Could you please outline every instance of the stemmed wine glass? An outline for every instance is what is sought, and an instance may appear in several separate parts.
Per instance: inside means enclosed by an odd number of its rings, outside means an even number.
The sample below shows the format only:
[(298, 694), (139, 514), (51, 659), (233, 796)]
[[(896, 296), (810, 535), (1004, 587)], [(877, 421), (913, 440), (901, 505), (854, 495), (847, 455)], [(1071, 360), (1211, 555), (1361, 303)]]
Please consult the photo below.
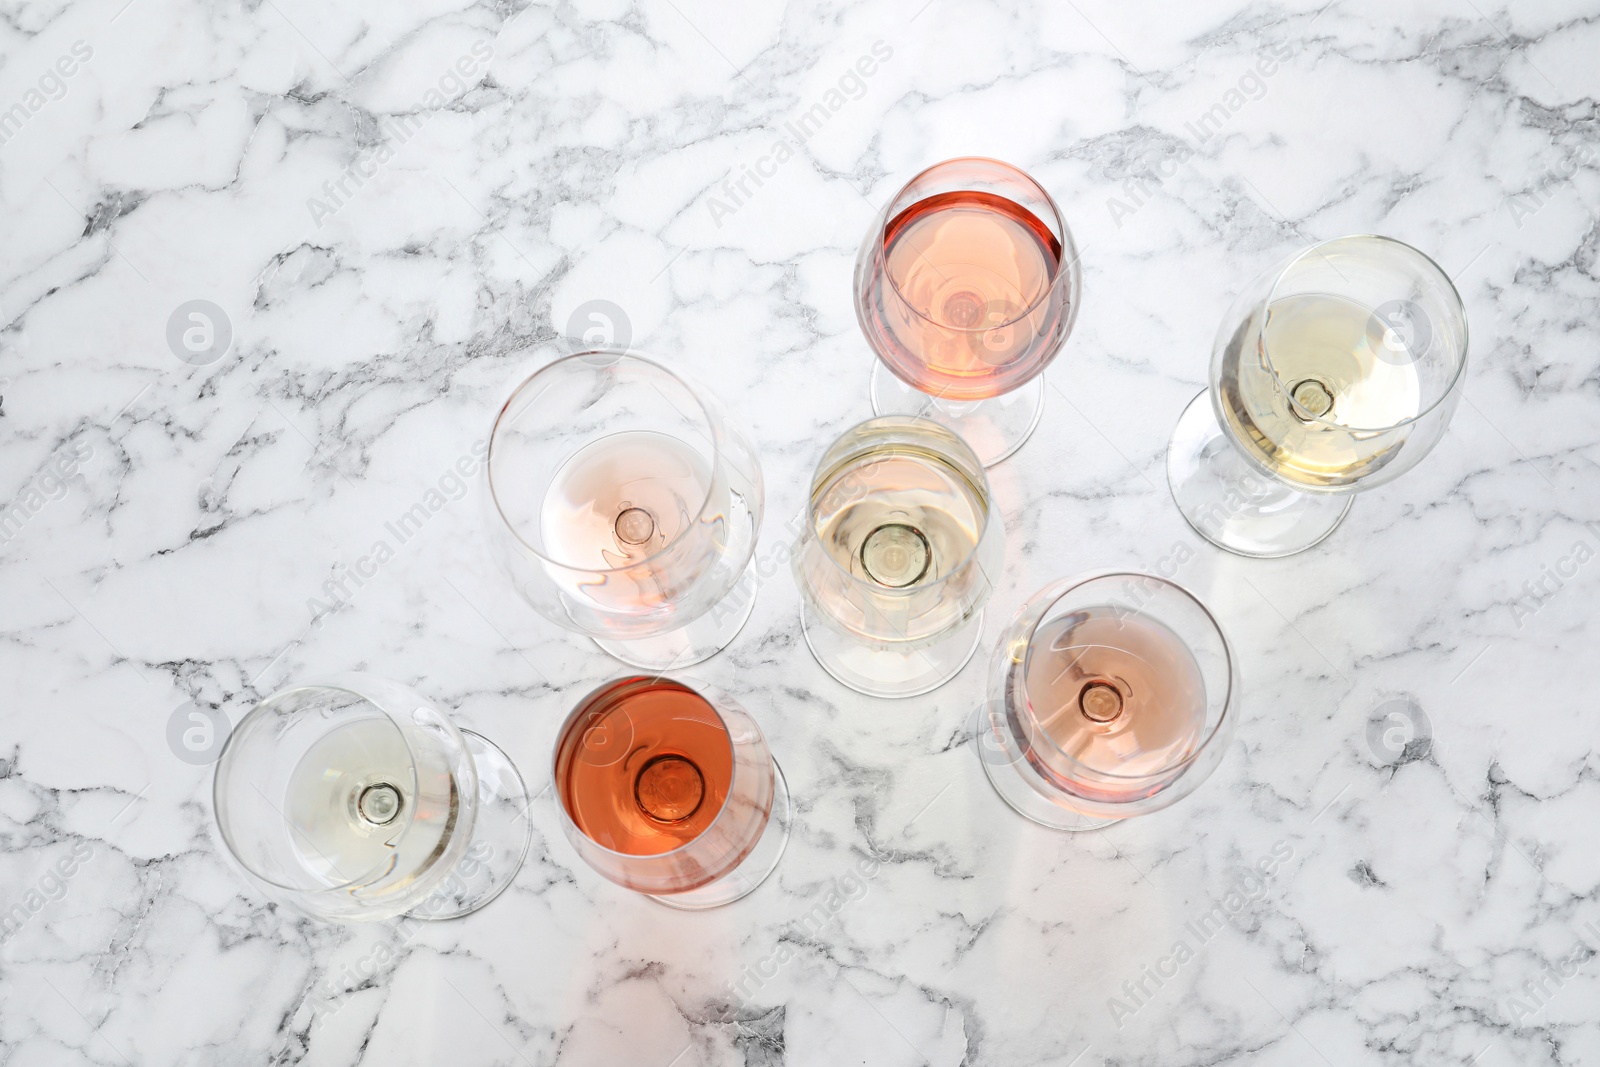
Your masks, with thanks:
[(990, 698), (975, 723), (977, 750), (990, 781), (1008, 805), (1031, 820), (1056, 829), (1085, 830), (1166, 807), (1198, 788), (1222, 757), (1236, 717), (1238, 682), (1235, 661), (1218, 622), (1190, 592), (1167, 580), (1134, 572), (1102, 572), (1051, 584), (1026, 601), (1003, 635), (991, 663)]
[(601, 649), (630, 666), (658, 670), (700, 662), (728, 645), (753, 611), (756, 584), (751, 562), (763, 507), (763, 480), (755, 451), (709, 396), (680, 373), (635, 354), (595, 351), (559, 358), (523, 380), (502, 408), (492, 430), (487, 461), (489, 526), (501, 564), (525, 599), (544, 617), (567, 629), (590, 636)]
[(1418, 463), (1439, 441), (1457, 405), (1468, 349), (1468, 325), (1460, 296), (1443, 270), (1423, 253), (1395, 239), (1357, 234), (1324, 242), (1290, 256), (1255, 279), (1234, 302), (1215, 337), (1209, 388), (1186, 407), (1171, 438), (1166, 468), (1174, 499), (1193, 529), (1219, 547), (1249, 557), (1278, 557), (1305, 550), (1326, 538), (1350, 510), (1351, 494), (1389, 482)]
[(915, 416), (880, 416), (848, 430), (825, 451), (812, 476), (803, 523), (792, 558), (793, 573), (802, 594), (802, 625), (807, 644), (822, 667), (845, 686), (870, 695), (903, 698), (928, 692), (954, 677), (970, 658), (981, 638), (982, 610), (1002, 569), (1004, 533), (981, 462), (966, 442), (943, 424)]
[(947, 424), (970, 444), (986, 467), (1016, 452), (1037, 425), (1044, 401), (1043, 372), (1070, 334), (1078, 309), (1081, 273), (1072, 236), (1052, 198), (1036, 181), (1014, 166), (989, 158), (965, 157), (940, 162), (917, 175), (889, 202), (862, 243), (855, 270), (854, 293), (858, 322), (878, 358), (870, 384), (875, 414), (920, 414)]
[(698, 911), (732, 902), (752, 892), (776, 867), (788, 838), (792, 810), (787, 785), (755, 720), (730, 695), (714, 687), (661, 676), (629, 676), (606, 683), (580, 701), (566, 719), (556, 743), (553, 768), (564, 832), (579, 855), (604, 878), (673, 907)]
[(412, 688), (367, 674), (348, 673), (288, 687), (261, 700), (229, 735), (216, 767), (213, 790), (216, 824), (223, 843), (251, 882), (267, 896), (318, 919), (341, 922), (380, 920), (403, 914), (426, 919), (453, 918), (481, 908), (509, 885), (522, 864), (531, 834), (526, 786), (508, 756), (481, 735), (458, 729), (442, 711)]

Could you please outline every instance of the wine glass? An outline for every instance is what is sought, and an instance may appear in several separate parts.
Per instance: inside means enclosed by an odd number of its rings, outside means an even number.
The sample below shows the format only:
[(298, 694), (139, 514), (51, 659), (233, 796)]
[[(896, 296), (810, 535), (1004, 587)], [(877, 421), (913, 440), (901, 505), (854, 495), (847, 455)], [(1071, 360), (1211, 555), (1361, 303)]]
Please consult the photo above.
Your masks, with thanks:
[(1003, 566), (1004, 534), (981, 462), (970, 446), (948, 427), (923, 417), (896, 415), (871, 419), (847, 431), (826, 450), (812, 476), (802, 528), (792, 555), (792, 570), (802, 595), (801, 620), (806, 642), (822, 668), (846, 686), (869, 695), (904, 698), (933, 690), (955, 676), (971, 657), (981, 637), (982, 611)]
[(700, 662), (721, 650), (736, 636), (753, 610), (756, 581), (751, 562), (763, 507), (762, 475), (755, 451), (710, 398), (678, 372), (635, 354), (595, 351), (558, 358), (524, 380), (501, 409), (491, 435), (487, 462), (489, 525), (499, 560), (523, 597), (543, 616), (567, 629), (590, 636), (601, 649), (628, 665), (656, 671)]
[(678, 909), (699, 910), (727, 904), (752, 892), (775, 869), (788, 840), (792, 804), (785, 780), (755, 720), (733, 698), (719, 689), (660, 676), (621, 677), (597, 688), (575, 706), (558, 734), (552, 769), (565, 833), (580, 857), (605, 878)]
[(314, 918), (339, 922), (382, 920), (403, 914), (425, 919), (457, 918), (486, 905), (509, 885), (522, 864), (530, 840), (529, 797), (518, 771), (503, 751), (477, 733), (457, 729), (442, 710), (411, 688), (370, 674), (346, 673), (281, 689), (258, 703), (229, 735), (216, 767), (212, 791), (218, 835), (250, 881), (265, 895)]
[(1238, 692), (1237, 667), (1218, 622), (1189, 591), (1163, 578), (1132, 572), (1103, 572), (1049, 584), (1025, 603), (1002, 636), (991, 664), (990, 700), (979, 712), (976, 746), (985, 771), (1000, 796), (1020, 814), (1043, 825), (1062, 830), (1091, 829), (1167, 807), (1199, 786), (1220, 761), (1233, 728)]
[(1350, 494), (1389, 482), (1421, 461), (1441, 437), (1458, 402), (1468, 346), (1467, 320), (1461, 298), (1443, 270), (1423, 253), (1395, 239), (1357, 234), (1324, 242), (1292, 255), (1255, 279), (1236, 300), (1217, 331), (1209, 387), (1185, 408), (1170, 441), (1167, 462), (1169, 485), (1183, 516), (1204, 538), (1229, 551), (1252, 557), (1282, 557), (1309, 548), (1327, 537), (1350, 509)]
[(858, 255), (854, 278), (855, 306), (862, 331), (878, 357), (870, 385), (875, 414), (917, 414), (945, 423), (970, 443), (986, 467), (1015, 453), (1033, 431), (1043, 410), (1043, 372), (1070, 334), (1078, 309), (1082, 274), (1072, 236), (1052, 198), (1036, 181), (1014, 166), (989, 158), (965, 157), (940, 162), (914, 177), (879, 214)]

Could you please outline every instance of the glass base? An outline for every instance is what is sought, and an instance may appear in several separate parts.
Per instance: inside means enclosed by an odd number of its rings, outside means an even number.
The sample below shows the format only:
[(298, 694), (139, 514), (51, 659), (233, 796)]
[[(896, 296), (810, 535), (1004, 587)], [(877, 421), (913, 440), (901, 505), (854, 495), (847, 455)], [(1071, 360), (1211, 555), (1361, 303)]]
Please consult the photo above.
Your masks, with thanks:
[(730, 593), (699, 618), (677, 629), (647, 638), (627, 640), (592, 640), (601, 650), (626, 665), (653, 672), (664, 672), (691, 666), (709, 659), (733, 641), (753, 613), (758, 585), (754, 557)]
[(1043, 409), (1045, 388), (1042, 374), (1009, 393), (978, 401), (960, 401), (940, 399), (916, 389), (901, 380), (880, 361), (875, 361), (871, 379), (871, 399), (875, 415), (917, 415), (937, 421), (958, 433), (976, 453), (985, 467), (993, 466), (1012, 455), (1025, 443), (1039, 423)]
[(1007, 745), (1004, 739), (1003, 709), (993, 702), (979, 707), (970, 724), (971, 732), (980, 761), (991, 784), (1002, 800), (1016, 812), (1031, 821), (1053, 829), (1072, 832), (1100, 829), (1120, 820), (1085, 814), (1065, 805), (1067, 798), (1047, 796), (1026, 778), (1027, 770), (1022, 757)]
[(722, 906), (747, 896), (771, 875), (784, 852), (789, 838), (793, 815), (791, 798), (783, 772), (774, 757), (774, 793), (772, 809), (762, 835), (753, 849), (737, 867), (712, 883), (683, 893), (651, 895), (651, 899), (666, 906), (682, 910), (702, 910)]
[(1306, 550), (1328, 537), (1344, 518), (1353, 502), (1347, 494), (1302, 493), (1257, 470), (1242, 456), (1216, 419), (1209, 392), (1203, 390), (1184, 410), (1171, 437), (1167, 457), (1167, 473), (1172, 495), (1185, 519), (1207, 541), (1232, 553), (1257, 558), (1283, 557)]
[(903, 698), (925, 694), (953, 679), (974, 655), (982, 636), (983, 613), (979, 612), (974, 618), (933, 644), (906, 651), (874, 647), (861, 638), (843, 635), (813, 615), (802, 599), (801, 614), (802, 630), (808, 647), (819, 664), (828, 674), (849, 688), (867, 695), (888, 698)]
[(521, 776), (507, 755), (490, 741), (475, 732), (461, 730), (478, 778), (478, 802), (470, 846), (461, 860), (434, 892), (406, 915), (412, 919), (441, 920), (457, 918), (482, 908), (510, 886), (524, 861), (531, 838), (532, 826), (528, 811), (531, 800)]

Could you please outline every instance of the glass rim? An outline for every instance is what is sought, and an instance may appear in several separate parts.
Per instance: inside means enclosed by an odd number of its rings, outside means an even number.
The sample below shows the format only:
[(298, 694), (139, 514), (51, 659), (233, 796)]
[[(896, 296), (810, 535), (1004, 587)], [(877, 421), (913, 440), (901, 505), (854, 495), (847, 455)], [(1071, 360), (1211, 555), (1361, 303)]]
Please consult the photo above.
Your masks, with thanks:
[[(639, 673), (612, 678), (602, 682), (575, 703), (558, 729), (551, 757), (551, 777), (556, 807), (565, 832), (576, 835), (600, 853), (631, 863), (656, 862), (683, 855), (708, 836), (729, 813), (729, 799), (733, 796), (732, 779), (738, 766), (731, 729), (716, 696), (723, 695), (714, 687), (692, 685), (685, 681), (662, 674)], [(600, 844), (578, 826), (568, 810), (560, 783), (559, 768), (563, 740), (580, 712), (584, 711), (596, 695), (613, 686), (636, 681), (666, 683), (703, 700), (724, 727), (730, 753), (730, 787), (715, 815), (702, 831), (673, 849), (646, 855), (623, 852)], [(662, 895), (663, 891), (636, 890), (647, 895)], [(705, 885), (719, 880), (729, 872), (723, 871)], [(765, 736), (756, 724), (758, 734), (766, 748)], [(768, 749), (768, 765), (776, 766)], [(755, 719), (746, 712), (746, 716), (753, 724)], [(770, 806), (766, 818), (772, 817)]]
[(1448, 273), (1430, 256), (1406, 242), (1380, 234), (1352, 233), (1318, 242), (1296, 253), (1275, 270), (1273, 280), (1263, 304), (1263, 309), (1270, 309), (1289, 271), (1311, 255), (1323, 255), (1327, 247), (1347, 242), (1382, 242), (1396, 246), (1417, 257), (1443, 280), (1453, 310), (1462, 325), (1461, 354), (1447, 384), (1433, 401), (1408, 418), (1375, 427), (1349, 425), (1314, 415), (1299, 404), (1292, 395), (1290, 383), (1286, 383), (1274, 365), (1263, 328), (1261, 346), (1267, 369), (1297, 417), (1306, 422), (1331, 429), (1367, 433), (1393, 432), (1418, 422), (1431, 414), (1455, 394), (1468, 362), (1469, 325), (1463, 300)]
[[(698, 526), (712, 503), (713, 491), (724, 450), (717, 416), (695, 383), (661, 363), (632, 350), (620, 351), (593, 349), (558, 357), (530, 373), (519, 382), (502, 405), (492, 425), (484, 465), (490, 500), (501, 523), (520, 546), (545, 563), (573, 573), (608, 575), (628, 573), (653, 562), (674, 549)], [(695, 403), (712, 440), (711, 478), (692, 518), (675, 537), (649, 555), (620, 567), (606, 568), (576, 566), (551, 557), (530, 544), (521, 531), (507, 516), (495, 486), (495, 447), (501, 428), (517, 399), (541, 376), (564, 364), (594, 357), (602, 357), (644, 365), (667, 376), (680, 385)], [(577, 449), (562, 462), (570, 460)]]
[(1109, 578), (1128, 577), (1153, 581), (1176, 591), (1198, 607), (1220, 642), (1226, 667), (1227, 690), (1223, 697), (1219, 714), (1202, 741), (1188, 752), (1183, 759), (1154, 771), (1133, 775), (1104, 771), (1086, 764), (1064, 751), (1049, 735), (1045, 736), (1053, 751), (1075, 766), (1083, 768), (1097, 778), (1128, 782), (1149, 781), (1176, 773), (1180, 775), (1196, 763), (1218, 737), (1234, 712), (1235, 691), (1237, 687), (1237, 668), (1231, 644), (1216, 617), (1199, 597), (1180, 583), (1147, 572), (1113, 569), (1092, 572), (1064, 580), (1054, 592), (1044, 610), (1027, 632), (1023, 672), (1026, 677), (1032, 655), (1034, 638), (1040, 626), (1059, 602), (1069, 594), (1093, 583)]
[(903, 292), (897, 279), (884, 267), (883, 274), (899, 301), (915, 315), (937, 329), (962, 336), (979, 335), (1014, 325), (1033, 314), (1059, 288), (1071, 286), (1079, 256), (1072, 234), (1057, 204), (1040, 182), (1016, 165), (988, 156), (968, 155), (948, 158), (924, 168), (902, 185), (878, 213), (872, 233), (875, 243), (875, 257), (884, 252), (891, 216), (890, 209), (908, 189), (926, 176), (944, 167), (962, 163), (980, 163), (999, 167), (1026, 181), (1047, 205), (1060, 237), (1061, 250), (1057, 260), (1055, 275), (1026, 308), (1005, 321), (972, 328), (957, 327), (936, 321), (921, 311)]
[[(228, 827), (219, 816), (222, 809), (219, 801), (223, 764), (229, 757), (235, 739), (255, 715), (272, 710), (267, 706), (278, 700), (303, 691), (333, 691), (347, 694), (367, 703), (377, 710), (400, 737), (410, 757), (408, 768), (413, 799), (417, 793), (417, 753), (388, 708), (371, 694), (356, 688), (363, 677), (357, 673), (346, 673), (337, 676), (317, 678), (278, 689), (259, 700), (229, 733), (217, 761), (212, 784), (213, 818), (229, 854), (260, 883), (303, 897), (313, 897), (331, 893), (343, 893), (352, 887), (368, 884), (363, 875), (333, 885), (310, 888), (285, 884), (262, 873), (244, 857)], [(414, 801), (406, 806), (404, 825), (389, 838), (406, 836), (413, 826), (417, 807)], [(289, 817), (268, 798), (268, 802), (287, 825)], [(440, 716), (448, 723), (448, 716)]]
[[(988, 482), (986, 470), (969, 443), (958, 433), (941, 423), (921, 415), (891, 415), (875, 416), (852, 425), (834, 438), (825, 451), (824, 455), (848, 435), (874, 423), (908, 422), (930, 426), (945, 433), (967, 451), (980, 479), (985, 506), (980, 527), (971, 547), (946, 573), (933, 581), (898, 588), (887, 586), (853, 574), (827, 551), (821, 553), (851, 583), (870, 590), (876, 595), (908, 597), (938, 588), (964, 572), (974, 563), (991, 523), (997, 520), (992, 488)], [(821, 541), (816, 528), (816, 488), (823, 468), (820, 459), (812, 473), (806, 493), (805, 522), (802, 538)], [(830, 473), (840, 470), (846, 459), (829, 467)]]

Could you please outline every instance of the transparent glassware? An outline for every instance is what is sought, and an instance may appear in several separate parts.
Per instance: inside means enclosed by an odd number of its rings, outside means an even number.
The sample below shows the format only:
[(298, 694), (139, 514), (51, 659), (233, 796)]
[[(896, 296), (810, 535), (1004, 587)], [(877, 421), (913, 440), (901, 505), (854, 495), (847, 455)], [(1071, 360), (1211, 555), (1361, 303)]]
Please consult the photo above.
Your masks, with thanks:
[(214, 813), (219, 837), (248, 880), (267, 897), (317, 919), (345, 923), (380, 920), (404, 914), (421, 919), (451, 919), (483, 907), (509, 886), (523, 862), (531, 835), (528, 791), (510, 758), (481, 735), (456, 728), (445, 713), (410, 687), (367, 674), (345, 673), (285, 688), (259, 702), (229, 735), (216, 766), (213, 784)]
[(1032, 821), (1060, 830), (1086, 830), (1165, 808), (1192, 792), (1209, 776), (1223, 756), (1233, 730), (1239, 687), (1236, 663), (1219, 624), (1199, 600), (1181, 586), (1156, 576), (1131, 572), (1102, 572), (1052, 583), (1027, 600), (1003, 634), (990, 664), (990, 699), (979, 710), (974, 727), (977, 752), (992, 785), (1009, 806)]
[(1188, 523), (1211, 543), (1242, 556), (1278, 557), (1306, 550), (1330, 535), (1350, 509), (1352, 493), (1388, 483), (1418, 463), (1438, 443), (1457, 405), (1468, 351), (1468, 325), (1461, 298), (1443, 270), (1424, 254), (1399, 241), (1372, 234), (1333, 239), (1294, 254), (1259, 276), (1240, 294), (1221, 323), (1214, 345), (1209, 387), (1181, 415), (1168, 447), (1167, 474), (1173, 497)]
[(495, 420), (488, 452), (487, 522), (499, 561), (526, 601), (547, 620), (592, 638), (602, 650), (628, 665), (655, 671), (690, 665), (716, 654), (736, 636), (753, 610), (756, 585), (752, 559), (763, 508), (763, 479), (755, 450), (706, 393), (676, 371), (636, 354), (595, 351), (560, 358), (539, 369), (517, 387)]
[(793, 813), (788, 787), (757, 723), (730, 694), (702, 682), (642, 675), (608, 681), (578, 702), (559, 731), (552, 767), (563, 831), (582, 859), (606, 879), (677, 909), (702, 910), (734, 902), (756, 889), (775, 870), (788, 840)]
[(855, 305), (862, 332), (878, 357), (870, 384), (875, 414), (912, 414), (936, 419), (956, 431), (989, 467), (1014, 453), (1034, 431), (1044, 406), (1043, 372), (1070, 334), (1078, 311), (1082, 274), (1073, 238), (1054, 201), (1036, 181), (1014, 166), (980, 156), (944, 160), (917, 175), (892, 198), (864, 239), (853, 276)]
[(802, 527), (791, 555), (792, 570), (801, 594), (801, 620), (806, 643), (821, 666), (838, 681), (859, 692), (882, 697), (907, 697), (927, 693), (953, 678), (969, 660), (981, 639), (983, 610), (1003, 565), (1004, 533), (981, 461), (965, 441), (943, 424), (915, 416), (880, 416), (849, 429), (824, 452), (811, 479)]

